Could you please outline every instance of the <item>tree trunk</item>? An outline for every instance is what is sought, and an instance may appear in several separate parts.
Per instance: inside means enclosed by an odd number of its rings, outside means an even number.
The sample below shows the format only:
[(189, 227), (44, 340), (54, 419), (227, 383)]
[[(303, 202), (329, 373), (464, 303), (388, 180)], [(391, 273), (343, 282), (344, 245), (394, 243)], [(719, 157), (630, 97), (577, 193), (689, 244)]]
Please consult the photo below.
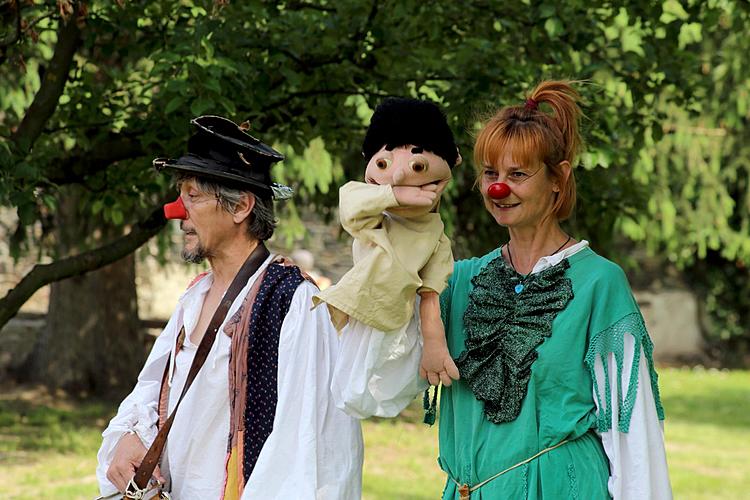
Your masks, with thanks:
[[(51, 388), (61, 388), (72, 392), (116, 397), (125, 394), (134, 384), (145, 357), (144, 332), (140, 330), (135, 283), (135, 255), (130, 255), (98, 270), (52, 284), (46, 326), (37, 341), (27, 367), (26, 378), (42, 383)], [(94, 233), (111, 235), (114, 231), (99, 223), (92, 222), (92, 218), (82, 218), (78, 210), (79, 197), (73, 192), (61, 202), (57, 216), (57, 236), (60, 249), (70, 254), (80, 250), (79, 242)]]
[(52, 284), (46, 326), (37, 343), (32, 357), (30, 374), (33, 380), (39, 381), (52, 388), (111, 396), (120, 396), (133, 386), (145, 355), (143, 336), (139, 329), (135, 280), (134, 258), (133, 254), (99, 270)]

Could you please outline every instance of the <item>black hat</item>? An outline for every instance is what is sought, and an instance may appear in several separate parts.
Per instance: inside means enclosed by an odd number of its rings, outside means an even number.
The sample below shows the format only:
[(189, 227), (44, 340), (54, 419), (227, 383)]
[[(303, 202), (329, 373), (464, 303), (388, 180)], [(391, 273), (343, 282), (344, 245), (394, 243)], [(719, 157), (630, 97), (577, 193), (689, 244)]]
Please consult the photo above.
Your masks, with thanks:
[(240, 126), (223, 117), (207, 115), (192, 119), (191, 123), (198, 128), (188, 141), (188, 153), (176, 159), (158, 158), (152, 161), (157, 170), (170, 169), (191, 174), (216, 181), (224, 185), (246, 189), (263, 198), (285, 199), (291, 197), (292, 191), (289, 187), (273, 183), (270, 176), (270, 169), (273, 164), (284, 159), (282, 154), (245, 132)]
[(459, 155), (452, 133), (445, 116), (438, 106), (432, 102), (409, 98), (387, 98), (376, 108), (373, 115), (363, 143), (362, 152), (367, 162), (384, 146), (390, 150), (394, 148), (410, 144), (421, 147), (443, 158), (452, 169), (458, 160)]

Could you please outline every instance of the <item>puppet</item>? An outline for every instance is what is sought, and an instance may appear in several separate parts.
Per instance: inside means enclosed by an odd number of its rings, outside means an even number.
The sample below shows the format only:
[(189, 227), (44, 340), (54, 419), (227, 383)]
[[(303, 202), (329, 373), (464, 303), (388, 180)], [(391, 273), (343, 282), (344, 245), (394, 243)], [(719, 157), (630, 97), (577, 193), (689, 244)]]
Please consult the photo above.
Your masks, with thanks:
[[(419, 373), (432, 384), (450, 385), (452, 379), (459, 379), (458, 370), (448, 351), (439, 306), (439, 294), (445, 287), (454, 265), (450, 242), (444, 233), (444, 226), (437, 209), (441, 194), (452, 177), (451, 169), (462, 161), (445, 117), (434, 103), (414, 99), (392, 98), (386, 100), (375, 110), (363, 144), (363, 155), (367, 163), (364, 182), (349, 182), (340, 189), (339, 211), (342, 226), (353, 238), (353, 266), (338, 283), (319, 293), (314, 300), (316, 304), (326, 302), (333, 324), (345, 336), (364, 327), (398, 337), (411, 326), (421, 325), (423, 347)], [(362, 384), (372, 386), (373, 380), (365, 380)]]

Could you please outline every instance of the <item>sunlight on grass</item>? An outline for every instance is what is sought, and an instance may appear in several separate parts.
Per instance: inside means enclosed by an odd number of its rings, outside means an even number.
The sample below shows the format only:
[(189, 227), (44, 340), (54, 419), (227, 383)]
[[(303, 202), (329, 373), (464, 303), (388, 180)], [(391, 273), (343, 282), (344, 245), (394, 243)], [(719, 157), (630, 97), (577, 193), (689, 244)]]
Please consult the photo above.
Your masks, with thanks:
[(692, 370), (664, 370), (660, 379), (663, 401), (667, 416), (665, 427), (670, 474), (675, 498), (693, 500), (719, 498), (735, 499), (747, 498), (750, 490), (750, 397), (750, 372), (732, 372), (696, 369)]
[[(665, 425), (669, 465), (675, 498), (693, 500), (746, 497), (750, 487), (750, 372), (732, 372), (696, 369), (661, 369), (660, 383), (667, 420)], [(96, 496), (95, 459), (101, 431), (115, 408), (115, 404), (96, 402), (72, 402), (58, 398), (13, 393), (0, 395), (0, 498), (17, 500), (46, 498), (90, 500)], [(437, 428), (422, 425), (420, 405), (416, 402), (398, 420), (370, 419), (363, 424), (366, 446), (363, 499), (368, 500), (392, 499), (415, 500), (431, 500), (440, 497), (446, 478), (437, 465)]]
[(439, 498), (446, 478), (437, 465), (438, 448), (437, 441), (437, 426), (430, 427), (422, 423), (421, 403), (415, 401), (398, 419), (371, 419), (363, 423), (363, 431), (365, 439), (365, 460), (363, 476), (363, 499), (368, 500), (390, 499), (419, 500), (430, 500)]

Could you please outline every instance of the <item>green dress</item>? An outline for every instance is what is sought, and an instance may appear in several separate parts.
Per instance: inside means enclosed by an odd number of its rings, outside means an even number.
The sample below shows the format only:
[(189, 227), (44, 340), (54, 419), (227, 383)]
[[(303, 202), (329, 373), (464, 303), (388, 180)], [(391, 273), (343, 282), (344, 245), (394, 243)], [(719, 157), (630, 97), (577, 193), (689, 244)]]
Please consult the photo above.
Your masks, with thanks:
[[(498, 248), (485, 256), (456, 262), (449, 285), (440, 298), (450, 353), (458, 362), (462, 379), (441, 390), (438, 463), (448, 475), (443, 499), (459, 499), (458, 484), (473, 486), (563, 441), (568, 442), (492, 480), (471, 494), (471, 499), (608, 499), (609, 464), (596, 430), (609, 431), (611, 416), (609, 387), (598, 389), (593, 376), (594, 359), (614, 353), (620, 371), (624, 362), (637, 362), (641, 349), (648, 360), (659, 417), (663, 419), (652, 361), (652, 345), (622, 269), (586, 247), (551, 267), (524, 278), (506, 265)], [(618, 394), (620, 431), (626, 432), (638, 382), (634, 379), (625, 394)], [(623, 333), (635, 335), (637, 347), (635, 360), (623, 360)], [(594, 395), (602, 394), (599, 404), (603, 411), (598, 413)]]

